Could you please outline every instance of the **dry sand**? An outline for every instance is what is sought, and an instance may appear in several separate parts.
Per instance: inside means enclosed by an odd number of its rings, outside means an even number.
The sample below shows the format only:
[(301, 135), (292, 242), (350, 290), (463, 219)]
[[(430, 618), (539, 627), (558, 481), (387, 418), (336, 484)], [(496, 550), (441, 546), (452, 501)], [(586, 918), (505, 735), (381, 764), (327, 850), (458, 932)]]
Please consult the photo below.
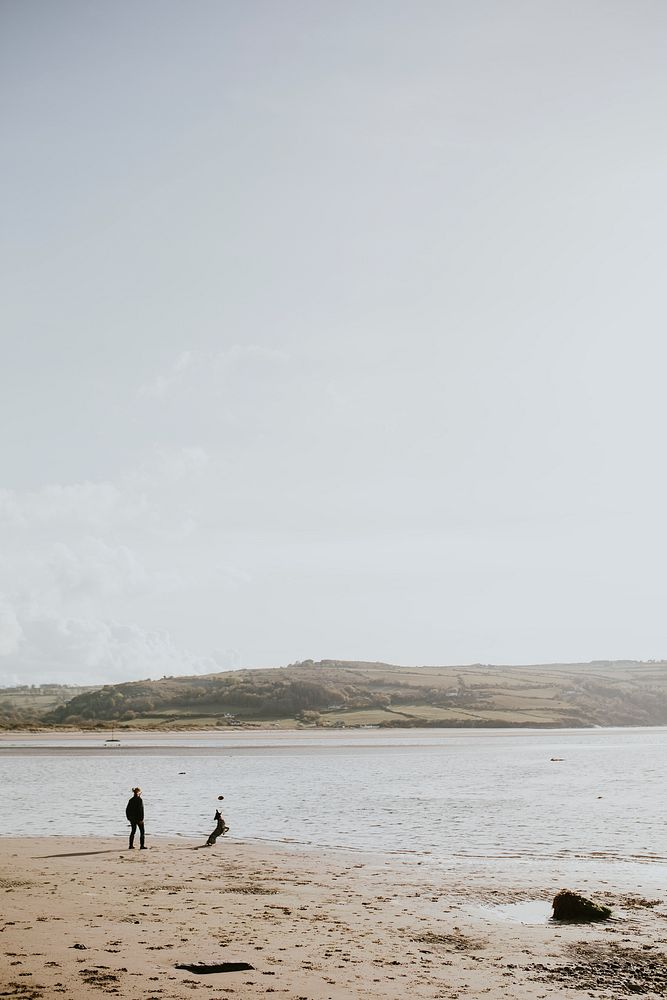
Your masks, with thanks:
[[(129, 1000), (168, 1000), (198, 995), (209, 1000), (277, 995), (296, 1000), (332, 998), (515, 998), (663, 996), (667, 995), (667, 906), (664, 900), (604, 887), (570, 885), (614, 906), (614, 919), (598, 925), (525, 924), (500, 918), (499, 904), (551, 898), (560, 885), (532, 884), (529, 874), (510, 884), (502, 875), (448, 873), (436, 876), (415, 861), (329, 852), (300, 852), (224, 839), (211, 849), (195, 849), (195, 843), (151, 838), (149, 850), (128, 852), (118, 839), (56, 838), (0, 839), (0, 885), (4, 902), (0, 922), (0, 997), (94, 999), (108, 994)], [(179, 964), (247, 962), (253, 970), (196, 974), (177, 968)]]

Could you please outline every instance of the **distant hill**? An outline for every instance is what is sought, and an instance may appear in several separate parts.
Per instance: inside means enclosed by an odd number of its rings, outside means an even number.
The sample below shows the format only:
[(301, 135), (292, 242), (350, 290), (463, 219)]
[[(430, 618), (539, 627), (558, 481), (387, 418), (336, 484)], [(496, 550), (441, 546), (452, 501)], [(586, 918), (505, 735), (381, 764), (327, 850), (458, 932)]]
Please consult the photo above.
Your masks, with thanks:
[(408, 668), (381, 663), (327, 660), (316, 662), (309, 660), (281, 668), (231, 671), (203, 676), (164, 677), (160, 680), (145, 680), (81, 691), (62, 704), (42, 713), (39, 721), (47, 726), (100, 727), (113, 723), (134, 728), (174, 729), (222, 726), (267, 726), (496, 727), (500, 726), (557, 727), (667, 725), (667, 662), (597, 661), (588, 663), (521, 666), (476, 665)]
[(97, 689), (100, 685), (90, 686), (50, 684), (24, 685), (0, 688), (0, 728), (4, 728), (31, 725), (39, 725), (46, 714), (77, 696)]

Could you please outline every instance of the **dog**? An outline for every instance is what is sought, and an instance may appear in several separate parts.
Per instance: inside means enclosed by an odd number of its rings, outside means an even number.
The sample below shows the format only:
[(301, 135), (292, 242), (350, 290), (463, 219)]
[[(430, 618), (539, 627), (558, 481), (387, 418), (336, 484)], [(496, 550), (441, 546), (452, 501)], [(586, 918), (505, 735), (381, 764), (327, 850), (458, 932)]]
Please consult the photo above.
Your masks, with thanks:
[(219, 836), (223, 836), (229, 829), (229, 825), (228, 827), (218, 809), (215, 813), (216, 827), (214, 830), (209, 836), (206, 843), (206, 846), (213, 846)]

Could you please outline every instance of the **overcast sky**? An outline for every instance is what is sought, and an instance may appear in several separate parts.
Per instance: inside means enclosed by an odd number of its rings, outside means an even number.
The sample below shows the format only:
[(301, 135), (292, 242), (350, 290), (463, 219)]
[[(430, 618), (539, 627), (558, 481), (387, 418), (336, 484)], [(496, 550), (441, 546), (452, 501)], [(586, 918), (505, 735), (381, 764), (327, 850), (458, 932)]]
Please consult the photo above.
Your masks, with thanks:
[(330, 657), (406, 663), (529, 662), (667, 656), (665, 462), (667, 155), (667, 5), (661, 0), (321, 0), (141, 0), (4, 0), (0, 4), (0, 88), (2, 96), (2, 348), (0, 354), (0, 682), (111, 681)]

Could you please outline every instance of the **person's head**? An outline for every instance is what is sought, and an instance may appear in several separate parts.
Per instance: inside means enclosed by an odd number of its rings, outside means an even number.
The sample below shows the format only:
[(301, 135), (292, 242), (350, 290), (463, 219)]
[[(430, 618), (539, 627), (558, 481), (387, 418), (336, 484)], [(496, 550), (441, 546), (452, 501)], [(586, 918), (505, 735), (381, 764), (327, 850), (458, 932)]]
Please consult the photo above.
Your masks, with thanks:
[(137, 787), (136, 787), (132, 789), (132, 790), (135, 796), (135, 797), (139, 797), (141, 793), (141, 788)]

